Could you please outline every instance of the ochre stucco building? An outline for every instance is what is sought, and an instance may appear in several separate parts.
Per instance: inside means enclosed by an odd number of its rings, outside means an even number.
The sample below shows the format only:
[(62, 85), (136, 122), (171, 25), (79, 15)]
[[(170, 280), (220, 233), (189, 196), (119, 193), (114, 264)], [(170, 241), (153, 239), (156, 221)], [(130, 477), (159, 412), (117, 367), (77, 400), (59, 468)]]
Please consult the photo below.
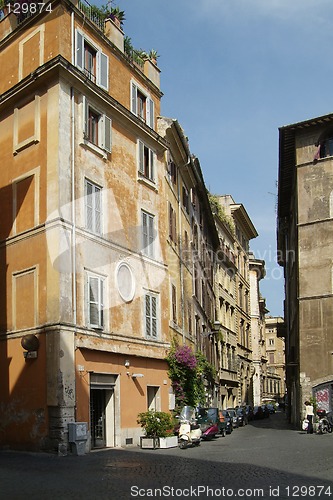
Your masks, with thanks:
[(333, 228), (333, 139), (333, 115), (331, 114), (280, 128), (279, 180), (278, 201), (278, 255), (280, 263), (284, 267), (285, 283), (285, 333), (287, 400), (290, 421), (299, 427), (303, 414), (304, 402), (312, 396), (317, 398), (318, 406), (328, 411), (333, 409), (333, 347), (332, 324), (333, 299), (332, 262)]

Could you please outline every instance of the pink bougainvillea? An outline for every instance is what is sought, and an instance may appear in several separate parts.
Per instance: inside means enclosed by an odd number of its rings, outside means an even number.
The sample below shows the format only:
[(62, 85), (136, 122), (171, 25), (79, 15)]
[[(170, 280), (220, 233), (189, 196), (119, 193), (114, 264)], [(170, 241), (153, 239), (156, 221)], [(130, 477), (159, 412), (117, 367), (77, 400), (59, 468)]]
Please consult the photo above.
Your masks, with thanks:
[(192, 350), (189, 346), (184, 345), (182, 346), (178, 346), (175, 351), (175, 358), (177, 362), (191, 370), (195, 370), (197, 366), (197, 360)]

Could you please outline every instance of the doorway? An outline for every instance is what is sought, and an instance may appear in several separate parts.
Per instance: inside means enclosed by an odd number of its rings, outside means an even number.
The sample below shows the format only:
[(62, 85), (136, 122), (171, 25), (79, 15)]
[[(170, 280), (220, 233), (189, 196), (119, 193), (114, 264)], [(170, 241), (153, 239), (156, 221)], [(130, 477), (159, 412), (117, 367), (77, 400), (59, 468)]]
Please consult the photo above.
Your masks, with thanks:
[(101, 448), (106, 447), (106, 394), (106, 390), (96, 389), (91, 389), (90, 406), (91, 435), (91, 442), (92, 448)]
[(96, 448), (113, 447), (115, 439), (115, 429), (114, 406), (114, 389), (93, 389), (92, 387), (90, 394), (90, 411), (91, 433), (91, 447)]

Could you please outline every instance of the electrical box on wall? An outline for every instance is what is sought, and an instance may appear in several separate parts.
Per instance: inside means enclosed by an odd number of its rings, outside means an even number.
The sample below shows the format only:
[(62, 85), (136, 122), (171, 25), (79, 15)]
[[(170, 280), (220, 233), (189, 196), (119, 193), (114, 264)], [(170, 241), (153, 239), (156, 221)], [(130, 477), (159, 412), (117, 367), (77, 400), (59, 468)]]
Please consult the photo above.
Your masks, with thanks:
[(87, 441), (88, 437), (88, 427), (86, 422), (73, 422), (68, 424), (69, 438), (69, 442), (72, 443), (79, 441)]

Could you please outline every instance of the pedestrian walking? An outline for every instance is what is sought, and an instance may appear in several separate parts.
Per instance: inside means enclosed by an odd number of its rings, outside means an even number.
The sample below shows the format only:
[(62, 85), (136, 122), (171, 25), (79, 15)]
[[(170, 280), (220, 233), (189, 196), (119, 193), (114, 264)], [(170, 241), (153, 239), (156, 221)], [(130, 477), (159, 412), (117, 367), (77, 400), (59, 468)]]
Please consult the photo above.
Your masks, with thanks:
[(313, 406), (309, 401), (305, 401), (305, 417), (308, 421), (307, 434), (313, 434), (313, 426), (314, 410)]

